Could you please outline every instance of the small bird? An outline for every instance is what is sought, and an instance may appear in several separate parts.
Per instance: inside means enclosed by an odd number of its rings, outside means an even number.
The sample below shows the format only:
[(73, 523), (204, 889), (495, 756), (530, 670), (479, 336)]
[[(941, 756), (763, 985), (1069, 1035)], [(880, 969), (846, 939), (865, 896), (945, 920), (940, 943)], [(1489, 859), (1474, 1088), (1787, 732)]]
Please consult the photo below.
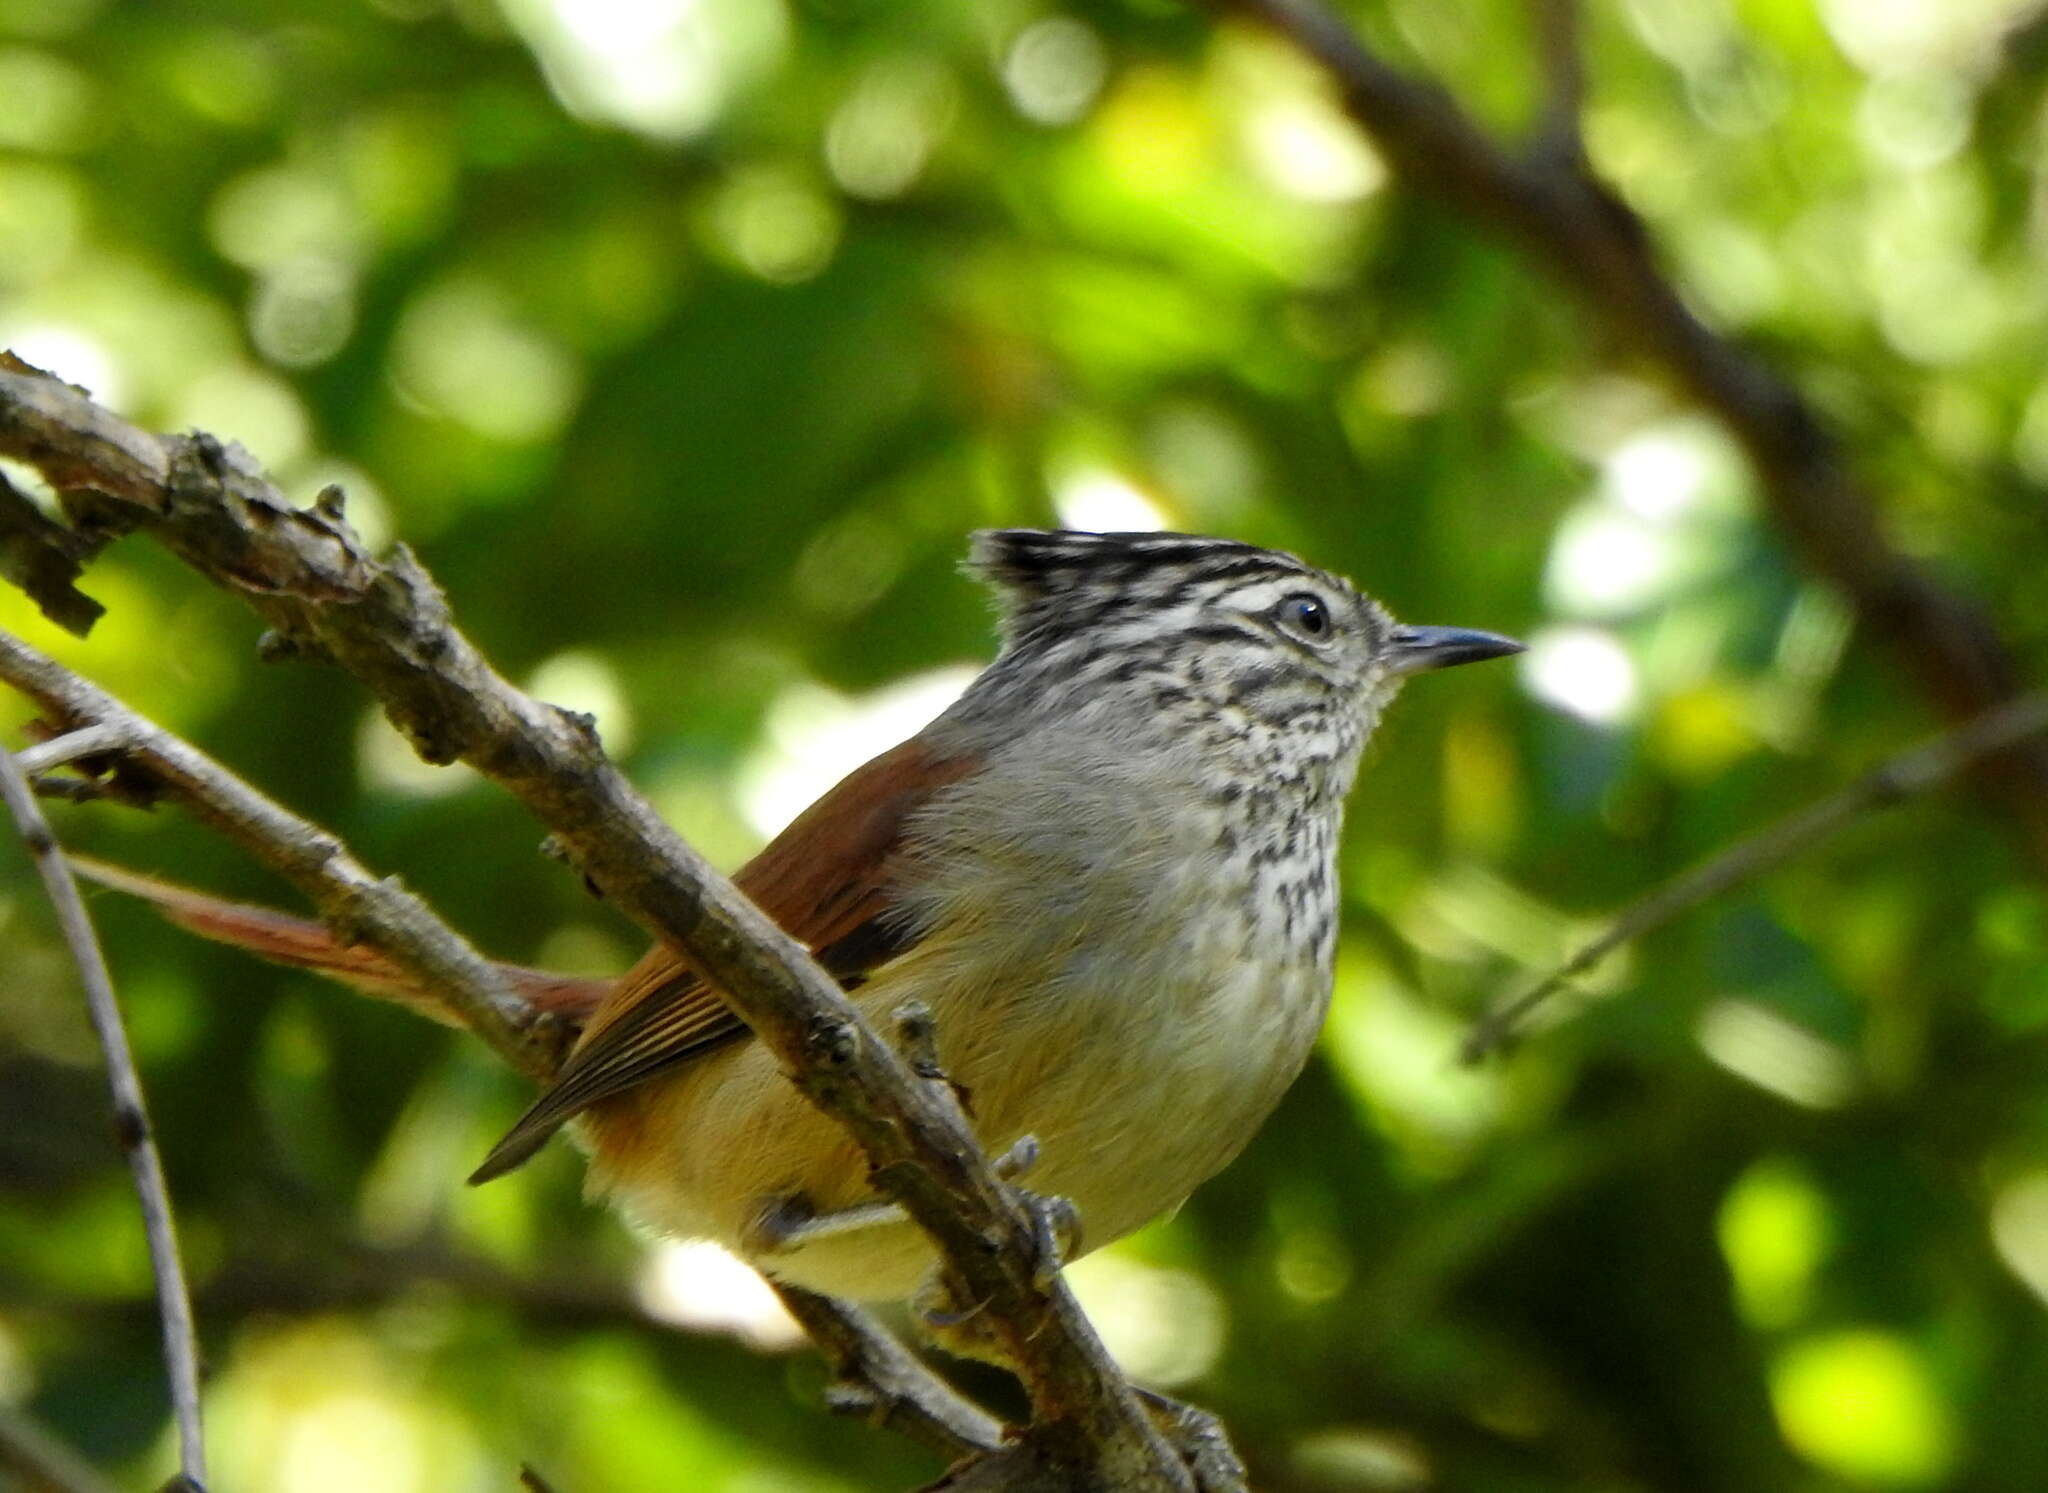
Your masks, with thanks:
[[(913, 1001), (931, 1012), (936, 1053), (990, 1154), (1028, 1159), (1032, 1189), (1073, 1203), (1085, 1249), (1115, 1240), (1171, 1209), (1239, 1153), (1306, 1062), (1329, 1003), (1337, 925), (1336, 851), (1343, 808), (1367, 741), (1405, 675), (1519, 652), (1521, 644), (1486, 631), (1402, 625), (1346, 581), (1273, 549), (1181, 534), (1003, 530), (975, 534), (968, 569), (996, 589), (1002, 614), (1000, 654), (947, 711), (912, 738), (854, 771), (775, 838), (734, 879), (881, 1023)], [(558, 1076), (470, 1178), (481, 1183), (519, 1166), (567, 1123), (590, 1150), (590, 1189), (659, 1234), (719, 1241), (779, 1280), (857, 1300), (913, 1296), (934, 1262), (924, 1235), (871, 1189), (864, 1155), (838, 1126), (805, 1101), (729, 1007), (663, 944), (614, 982), (504, 966), (509, 986), (582, 1028)], [(432, 1009), (434, 1003), (369, 950), (338, 945), (319, 925), (117, 875), (194, 930)]]

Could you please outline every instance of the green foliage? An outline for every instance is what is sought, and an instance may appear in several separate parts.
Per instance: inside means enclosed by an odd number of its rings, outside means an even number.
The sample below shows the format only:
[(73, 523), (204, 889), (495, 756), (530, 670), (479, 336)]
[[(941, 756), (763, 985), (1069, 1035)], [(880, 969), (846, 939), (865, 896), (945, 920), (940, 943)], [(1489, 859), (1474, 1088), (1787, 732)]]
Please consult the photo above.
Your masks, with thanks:
[[(1566, 951), (1601, 913), (1933, 727), (1927, 704), (1772, 533), (1731, 440), (1596, 342), (1550, 280), (1477, 227), (1404, 197), (1299, 59), (1268, 35), (1150, 0), (891, 6), (868, 0), (382, 0), (349, 5), (0, 0), (0, 339), (146, 424), (238, 438), (299, 495), (340, 480), (366, 533), (413, 543), (501, 668), (598, 717), (608, 741), (684, 832), (730, 864), (834, 772), (920, 723), (954, 666), (989, 652), (984, 604), (953, 570), (966, 530), (985, 523), (1168, 524), (1298, 547), (1418, 618), (1529, 635), (1527, 663), (1418, 682), (1396, 712), (1353, 804), (1341, 980), (1324, 1052), (1248, 1155), (1171, 1221), (1074, 1272), (1127, 1362), (1223, 1414), (1270, 1489), (2037, 1489), (2048, 1485), (2048, 893), (2001, 826), (1960, 792), (1891, 814), (1623, 955), (1513, 1056), (1471, 1073), (1451, 1066), (1463, 1024)], [(919, 1453), (819, 1414), (809, 1360), (655, 1322), (692, 1283), (738, 1313), (748, 1297), (698, 1253), (653, 1250), (581, 1203), (570, 1155), (477, 1193), (457, 1181), (521, 1101), (519, 1084), (440, 1029), (169, 935), (129, 907), (100, 901), (200, 1293), (221, 1490), (500, 1489), (526, 1458), (564, 1490), (893, 1488), (932, 1474)], [(1897, 533), (2039, 658), (2048, 616), (2040, 37), (2004, 43), (2009, 0), (1596, 0), (1588, 9), (1587, 144), (1710, 322), (1759, 345), (1829, 413)], [(0, 594), (0, 619), (334, 828), (503, 956), (604, 969), (630, 958), (635, 935), (534, 852), (532, 824), (460, 772), (421, 769), (331, 672), (259, 666), (239, 608), (129, 543), (87, 578), (110, 614), (78, 644)], [(139, 1489), (170, 1467), (146, 1262), (101, 1114), (91, 1043), (19, 848), (0, 847), (0, 1390)], [(1543, 94), (1522, 0), (1387, 0), (1352, 18), (1397, 62), (1437, 73), (1495, 130), (1524, 135)], [(64, 811), (79, 847), (252, 898), (277, 890), (175, 814)]]

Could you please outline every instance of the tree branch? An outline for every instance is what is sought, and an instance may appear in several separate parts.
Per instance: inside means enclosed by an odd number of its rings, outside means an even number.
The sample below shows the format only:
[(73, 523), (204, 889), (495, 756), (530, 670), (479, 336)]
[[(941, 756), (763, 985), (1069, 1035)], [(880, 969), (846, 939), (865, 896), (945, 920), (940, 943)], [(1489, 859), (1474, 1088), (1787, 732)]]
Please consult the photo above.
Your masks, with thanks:
[(1800, 856), (1867, 813), (1940, 788), (1986, 757), (2048, 732), (2048, 692), (2038, 692), (2012, 700), (1968, 724), (1896, 756), (1847, 787), (1738, 842), (1631, 903), (1602, 932), (1528, 990), (1480, 1017), (1459, 1049), (1461, 1061), (1472, 1065), (1506, 1043), (1529, 1014), (1569, 983), (1624, 945), (1713, 897)]
[(72, 1450), (23, 1413), (0, 1404), (0, 1475), (0, 1485), (26, 1493), (115, 1493), (112, 1485)]
[(550, 829), (586, 876), (640, 925), (678, 949), (726, 997), (810, 1100), (845, 1125), (867, 1152), (878, 1188), (902, 1204), (938, 1245), (953, 1294), (976, 1305), (1022, 1380), (1034, 1412), (1031, 1446), (1076, 1489), (1191, 1489), (1188, 1469), (1166, 1445), (1061, 1281), (1041, 1270), (1034, 1222), (1023, 1202), (993, 1174), (952, 1096), (920, 1081), (810, 957), (666, 826), (602, 754), (590, 721), (531, 699), (502, 680), (453, 626), (445, 599), (403, 546), (384, 563), (370, 557), (344, 521), (339, 493), (331, 489), (310, 510), (293, 509), (244, 452), (204, 436), (160, 438), (131, 427), (51, 378), (0, 370), (0, 451), (41, 467), (75, 520), (118, 530), (143, 527), (212, 582), (239, 593), (274, 628), (272, 650), (331, 659), (368, 686), (425, 761), (463, 760), (513, 793)]
[(67, 946), (80, 975), (91, 1023), (103, 1050), (113, 1104), (115, 1136), (128, 1161), (140, 1203), (161, 1317), (163, 1344), (183, 1477), (194, 1493), (205, 1487), (205, 1453), (201, 1419), (198, 1350), (190, 1299), (181, 1266), (168, 1190), (149, 1124), (145, 1100), (103, 954), (69, 868), (28, 781), (12, 754), (0, 747), (0, 794), (40, 872)]
[(0, 474), (0, 576), (18, 586), (53, 623), (83, 637), (105, 609), (78, 590), (75, 584), (93, 547), (69, 529), (51, 519)]
[(1547, 91), (1536, 139), (1536, 155), (1571, 169), (1580, 167), (1584, 159), (1580, 124), (1585, 88), (1578, 0), (1531, 0)]
[[(1980, 608), (1889, 542), (1871, 494), (1845, 469), (1839, 449), (1805, 398), (1766, 363), (1704, 324), (1660, 271), (1645, 225), (1590, 170), (1577, 152), (1538, 151), (1522, 159), (1498, 147), (1440, 85), (1394, 69), (1367, 50), (1353, 30), (1318, 0), (1206, 0), (1215, 9), (1244, 15), (1277, 30), (1327, 75), (1345, 108), (1409, 187), (1509, 237), (1576, 293), (1590, 313), (1718, 418), (1748, 454), (1774, 522), (1805, 567), (1842, 589), (1866, 625), (1894, 648), (1938, 710), (1953, 722), (1967, 721), (2013, 697), (2021, 687), (2016, 660)], [(2018, 829), (2038, 866), (2048, 870), (2048, 743), (2030, 740), (1979, 760), (1973, 771), (1978, 785)]]
[(770, 1281), (780, 1298), (822, 1353), (835, 1376), (826, 1393), (826, 1404), (834, 1413), (855, 1417), (904, 1435), (950, 1458), (999, 1450), (1004, 1444), (1001, 1424), (954, 1393), (864, 1313), (830, 1297)]

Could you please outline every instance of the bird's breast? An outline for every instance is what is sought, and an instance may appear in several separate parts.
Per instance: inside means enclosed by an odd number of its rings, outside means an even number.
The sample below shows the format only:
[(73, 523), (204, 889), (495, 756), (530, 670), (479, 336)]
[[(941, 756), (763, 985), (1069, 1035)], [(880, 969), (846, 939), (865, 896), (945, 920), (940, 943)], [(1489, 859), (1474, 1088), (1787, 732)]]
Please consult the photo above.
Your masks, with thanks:
[(935, 1012), (941, 1061), (968, 1093), (983, 1141), (998, 1149), (1025, 1133), (1039, 1138), (1043, 1160), (1027, 1185), (1074, 1198), (1092, 1241), (1115, 1237), (1173, 1206), (1238, 1152), (1296, 1075), (1312, 1046), (1328, 1002), (1334, 906), (1330, 867), (1335, 820), (1273, 795), (1261, 805), (1200, 779), (1105, 762), (1095, 772), (1064, 772), (1056, 785), (984, 775), (927, 822), (911, 902), (928, 932), (861, 994), (878, 1007), (918, 998)]

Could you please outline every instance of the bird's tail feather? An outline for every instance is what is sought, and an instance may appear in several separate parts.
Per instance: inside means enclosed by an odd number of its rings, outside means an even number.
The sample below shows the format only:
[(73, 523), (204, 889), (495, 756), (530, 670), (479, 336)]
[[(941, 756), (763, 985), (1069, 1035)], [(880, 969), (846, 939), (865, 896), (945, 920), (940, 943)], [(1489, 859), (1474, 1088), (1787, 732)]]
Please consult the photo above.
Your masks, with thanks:
[[(368, 946), (342, 944), (319, 922), (262, 907), (228, 901), (69, 852), (66, 858), (79, 875), (110, 889), (148, 901), (169, 920), (202, 937), (242, 949), (276, 963), (309, 969), (370, 995), (396, 1002), (447, 1025), (464, 1025), (444, 999)], [(575, 977), (517, 965), (500, 964), (495, 967), (513, 992), (540, 1008), (579, 1023), (593, 1012), (613, 982), (605, 978)]]

